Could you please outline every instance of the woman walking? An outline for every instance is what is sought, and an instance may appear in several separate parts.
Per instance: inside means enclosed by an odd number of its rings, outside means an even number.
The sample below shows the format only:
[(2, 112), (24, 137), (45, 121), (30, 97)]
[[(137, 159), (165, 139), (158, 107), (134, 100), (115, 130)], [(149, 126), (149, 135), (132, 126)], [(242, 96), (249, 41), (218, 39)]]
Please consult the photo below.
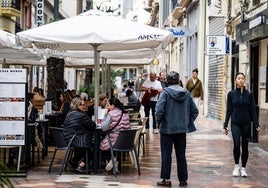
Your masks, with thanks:
[[(235, 164), (233, 172), (233, 176), (237, 177), (238, 176), (247, 177), (246, 169), (246, 165), (248, 160), (248, 144), (250, 136), (250, 130), (251, 122), (253, 121), (254, 126), (258, 132), (260, 128), (256, 113), (255, 104), (254, 98), (252, 92), (246, 89), (244, 85), (245, 81), (245, 75), (239, 71), (235, 76), (236, 88), (228, 93), (227, 100), (227, 107), (225, 120), (224, 125), (225, 134), (228, 134), (229, 129), (228, 128), (228, 123), (231, 116), (231, 130), (233, 141), (233, 155)], [(241, 155), (242, 167), (240, 170), (239, 161)], [(242, 146), (242, 154), (240, 154), (240, 143)], [(242, 141), (240, 140), (242, 136)]]

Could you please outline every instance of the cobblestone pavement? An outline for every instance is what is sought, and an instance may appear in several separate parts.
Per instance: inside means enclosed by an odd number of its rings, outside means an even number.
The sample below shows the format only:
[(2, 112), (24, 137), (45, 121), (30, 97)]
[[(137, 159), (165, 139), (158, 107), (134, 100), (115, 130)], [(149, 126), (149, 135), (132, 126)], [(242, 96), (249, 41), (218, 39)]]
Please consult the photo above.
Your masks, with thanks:
[[(231, 136), (223, 134), (222, 124), (201, 116), (197, 122), (197, 131), (187, 135), (187, 156), (189, 176), (187, 188), (256, 188), (268, 188), (268, 153), (260, 149), (256, 143), (249, 143), (250, 152), (247, 168), (248, 178), (232, 177), (233, 164)], [(141, 175), (138, 176), (137, 171), (130, 163), (128, 158), (124, 163), (120, 174), (116, 178), (110, 173), (104, 171), (98, 174), (82, 175), (74, 173), (67, 169), (60, 177), (58, 174), (60, 159), (60, 155), (56, 160), (57, 165), (50, 174), (47, 172), (53, 149), (53, 146), (49, 147), (49, 155), (34, 167), (29, 170), (27, 178), (12, 178), (15, 187), (21, 188), (42, 187), (51, 188), (49, 187), (66, 188), (74, 187), (79, 188), (85, 187), (94, 188), (119, 187), (136, 188), (140, 187), (144, 188), (157, 187), (156, 182), (160, 180), (160, 161), (161, 163), (159, 140), (160, 135), (150, 132), (146, 136), (146, 150), (145, 154), (140, 156)], [(173, 153), (173, 163), (171, 177), (172, 187), (179, 187), (179, 183), (177, 179), (176, 168), (176, 162), (174, 152)]]

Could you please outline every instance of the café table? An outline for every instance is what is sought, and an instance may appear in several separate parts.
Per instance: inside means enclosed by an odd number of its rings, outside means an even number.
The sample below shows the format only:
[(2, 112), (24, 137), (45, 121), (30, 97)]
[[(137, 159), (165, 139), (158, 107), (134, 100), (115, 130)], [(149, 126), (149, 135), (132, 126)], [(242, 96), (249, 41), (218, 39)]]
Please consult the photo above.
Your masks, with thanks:
[(46, 114), (45, 117), (47, 120), (48, 118), (51, 125), (49, 126), (56, 127), (61, 127), (60, 122), (61, 115), (59, 114)]
[(42, 159), (43, 159), (47, 156), (48, 150), (48, 138), (47, 140), (48, 136), (48, 122), (49, 120), (45, 118), (46, 119), (38, 119), (40, 118), (36, 119), (37, 124), (38, 122), (38, 126), (40, 126), (41, 130), (40, 128), (41, 132), (41, 138), (43, 146), (42, 153)]

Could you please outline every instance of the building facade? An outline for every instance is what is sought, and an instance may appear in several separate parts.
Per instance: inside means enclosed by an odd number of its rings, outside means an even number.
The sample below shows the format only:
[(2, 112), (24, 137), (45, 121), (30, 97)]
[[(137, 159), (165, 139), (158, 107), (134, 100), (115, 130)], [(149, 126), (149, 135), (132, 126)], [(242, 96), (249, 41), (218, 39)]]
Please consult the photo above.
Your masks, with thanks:
[[(180, 27), (186, 27), (188, 30), (187, 37), (182, 37), (173, 42), (169, 50), (170, 56), (170, 61), (164, 60), (161, 63), (170, 70), (174, 70), (179, 72), (184, 83), (191, 75), (191, 70), (197, 67), (199, 70), (199, 77), (202, 81), (204, 86), (205, 94), (204, 104), (201, 108), (203, 114), (213, 119), (224, 122), (226, 110), (226, 98), (229, 91), (235, 88), (234, 77), (237, 71), (245, 72), (246, 78), (246, 82), (245, 87), (253, 91), (257, 106), (256, 107), (262, 129), (258, 135), (252, 127), (251, 136), (251, 141), (259, 143), (260, 147), (268, 151), (268, 126), (266, 120), (268, 116), (268, 51), (268, 21), (267, 0), (255, 0), (251, 1), (245, 0), (230, 0), (228, 1), (214, 0), (207, 1), (203, 0), (184, 0), (172, 1), (148, 0), (148, 9), (151, 13), (150, 25), (159, 27), (159, 24), (163, 28), (167, 26)], [(219, 54), (211, 54), (208, 50), (210, 46), (209, 40), (212, 38), (219, 39), (223, 37), (225, 39), (223, 53)], [(167, 11), (171, 14), (166, 15)]]

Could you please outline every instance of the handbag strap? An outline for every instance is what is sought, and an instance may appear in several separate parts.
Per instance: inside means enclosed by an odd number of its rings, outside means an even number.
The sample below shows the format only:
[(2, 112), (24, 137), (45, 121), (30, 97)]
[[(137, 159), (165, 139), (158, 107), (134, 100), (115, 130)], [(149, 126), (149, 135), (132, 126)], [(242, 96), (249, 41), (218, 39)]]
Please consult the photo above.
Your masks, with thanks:
[(199, 82), (199, 78), (196, 83), (189, 91), (191, 93), (195, 87), (196, 87)]
[(106, 131), (108, 132), (112, 132), (115, 128), (116, 127), (117, 127), (121, 120), (123, 115), (123, 111), (122, 113), (119, 120), (116, 124), (115, 126), (108, 130)]

